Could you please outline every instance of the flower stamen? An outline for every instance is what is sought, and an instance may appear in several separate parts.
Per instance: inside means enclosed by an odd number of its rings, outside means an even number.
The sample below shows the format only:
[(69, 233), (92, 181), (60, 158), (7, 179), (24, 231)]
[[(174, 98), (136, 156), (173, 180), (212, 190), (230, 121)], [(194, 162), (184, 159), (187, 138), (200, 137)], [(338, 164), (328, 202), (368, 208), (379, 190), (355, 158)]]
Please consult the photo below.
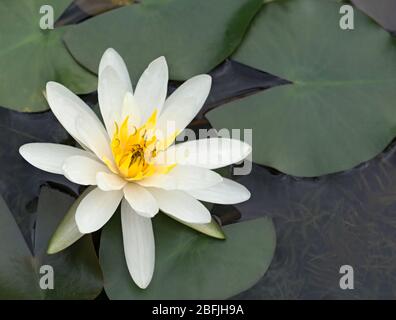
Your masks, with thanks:
[[(156, 173), (162, 174), (167, 173), (175, 166), (173, 165), (163, 166), (155, 164), (155, 159), (157, 155), (157, 151), (163, 143), (159, 141), (154, 131), (157, 120), (157, 110), (155, 110), (144, 125), (139, 128), (129, 125), (129, 115), (124, 119), (121, 124), (115, 123), (115, 131), (111, 143), (111, 148), (114, 160), (118, 173), (128, 181), (139, 180), (151, 176)], [(114, 167), (109, 159), (102, 159), (112, 172), (114, 172)]]

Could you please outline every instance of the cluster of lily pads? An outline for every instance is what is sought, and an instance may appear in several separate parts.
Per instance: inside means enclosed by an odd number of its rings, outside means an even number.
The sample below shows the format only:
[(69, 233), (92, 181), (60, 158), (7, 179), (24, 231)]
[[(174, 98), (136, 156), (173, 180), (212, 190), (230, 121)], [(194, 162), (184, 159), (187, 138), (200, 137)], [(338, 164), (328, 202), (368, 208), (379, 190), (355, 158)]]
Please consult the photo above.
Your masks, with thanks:
[[(0, 175), (0, 298), (93, 299), (104, 289), (109, 299), (225, 299), (240, 293), (259, 283), (248, 297), (259, 298), (277, 297), (270, 288), (280, 288), (281, 277), (276, 270), (284, 270), (285, 260), (277, 259), (267, 274), (276, 246), (274, 225), (270, 217), (274, 217), (281, 252), (290, 254), (285, 259), (291, 261), (311, 245), (304, 238), (299, 248), (285, 240), (292, 229), (304, 235), (310, 232), (304, 211), (310, 211), (309, 222), (314, 224), (328, 208), (315, 202), (320, 197), (305, 199), (306, 195), (314, 195), (317, 185), (304, 178), (316, 177), (330, 189), (322, 196), (337, 199), (329, 185), (347, 183), (339, 177), (339, 172), (351, 169), (381, 153), (396, 135), (396, 43), (392, 35), (355, 7), (353, 31), (339, 28), (339, 9), (343, 2), (330, 0), (219, 0), (149, 0), (117, 2), (103, 1), (105, 10), (94, 10), (86, 21), (68, 21), (69, 25), (59, 25), (53, 30), (41, 30), (38, 24), (40, 6), (52, 4), (59, 19), (64, 22), (68, 11), (77, 7), (84, 12), (91, 1), (53, 0), (4, 0), (0, 5), (0, 100), (0, 126), (5, 129), (0, 138), (1, 146), (0, 162), (9, 166)], [(97, 70), (103, 51), (112, 46), (124, 57), (134, 84), (147, 65), (158, 56), (165, 56), (169, 64), (170, 76), (169, 92), (195, 74), (210, 73), (214, 80), (211, 94), (198, 120), (207, 119), (215, 129), (253, 128), (253, 172), (247, 177), (233, 177), (248, 186), (253, 196), (251, 201), (237, 206), (243, 217), (229, 220), (229, 213), (217, 212), (217, 207), (210, 207), (223, 226), (202, 226), (201, 234), (160, 214), (153, 221), (157, 248), (156, 269), (151, 285), (143, 291), (131, 281), (124, 258), (120, 218), (117, 213), (100, 233), (84, 237), (65, 250), (55, 254), (47, 254), (50, 239), (75, 213), (74, 199), (85, 191), (64, 178), (32, 169), (18, 155), (17, 149), (27, 142), (74, 143), (49, 111), (43, 92), (48, 81), (58, 81), (80, 95), (96, 109)], [(41, 264), (54, 266), (55, 280), (54, 290), (42, 290), (37, 280)], [(281, 222), (291, 211), (296, 222), (293, 226)], [(208, 125), (207, 121), (195, 121), (191, 126)], [(226, 241), (209, 237), (218, 234), (225, 235)], [(263, 167), (277, 169), (278, 177)], [(287, 270), (285, 280), (294, 281)], [(305, 284), (295, 284), (298, 292)], [(341, 206), (340, 215), (347, 210)]]

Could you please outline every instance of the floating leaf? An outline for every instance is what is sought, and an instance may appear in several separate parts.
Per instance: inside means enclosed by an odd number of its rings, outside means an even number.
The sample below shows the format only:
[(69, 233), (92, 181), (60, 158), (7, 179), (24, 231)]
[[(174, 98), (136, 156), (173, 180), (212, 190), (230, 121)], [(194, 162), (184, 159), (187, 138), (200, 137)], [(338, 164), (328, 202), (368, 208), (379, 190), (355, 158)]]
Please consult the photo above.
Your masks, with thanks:
[[(205, 113), (223, 104), (250, 94), (277, 86), (287, 84), (291, 83), (290, 82), (270, 74), (250, 67), (232, 60), (227, 60), (208, 73), (212, 76), (212, 86), (208, 97), (204, 105), (197, 116), (198, 120), (204, 118)], [(169, 88), (169, 93), (172, 93), (181, 83), (171, 82)]]
[(160, 56), (165, 56), (169, 65), (171, 80), (183, 80), (200, 73), (206, 73), (220, 63), (234, 51), (239, 44), (251, 20), (262, 4), (262, 0), (219, 0), (215, 2), (211, 0), (169, 0), (167, 1), (146, 1), (114, 10), (88, 20), (67, 32), (64, 37), (67, 46), (75, 58), (93, 72), (97, 72), (100, 59), (104, 51), (109, 47), (115, 48), (126, 61), (132, 78), (136, 81), (145, 68), (151, 61)]
[(163, 215), (159, 215), (153, 220), (156, 245), (156, 265), (153, 280), (147, 289), (141, 290), (133, 283), (125, 262), (119, 213), (105, 227), (102, 233), (100, 252), (100, 260), (104, 275), (106, 292), (110, 299), (225, 299), (245, 290), (253, 285), (266, 271), (271, 261), (275, 247), (275, 234), (273, 225), (270, 219), (263, 218), (248, 222), (226, 226), (224, 230), (227, 240), (218, 240), (203, 236), (198, 233)]
[(61, 39), (67, 28), (62, 28), (51, 30), (42, 30), (39, 23), (44, 14), (40, 13), (40, 6), (50, 4), (53, 8), (57, 16), (70, 4), (71, 0), (17, 0), (2, 0), (0, 4), (0, 30), (5, 31), (0, 33), (0, 105), (12, 109), (20, 111), (41, 111), (49, 108), (43, 94), (47, 81), (56, 81), (65, 85), (75, 92), (80, 93), (88, 93), (96, 88), (96, 77), (78, 64), (67, 51)]
[(208, 113), (207, 117), (216, 128), (253, 128), (253, 161), (296, 176), (316, 176), (348, 169), (372, 158), (383, 150), (396, 135), (396, 40), (359, 12), (355, 11), (355, 31), (343, 30), (339, 28), (340, 4), (330, 0), (285, 0), (266, 4), (253, 23), (241, 46), (233, 57), (240, 62), (292, 81), (291, 85), (280, 86), (231, 103)]
[[(49, 256), (45, 254), (50, 236), (68, 208), (75, 199), (59, 192), (44, 188), (41, 194), (38, 209), (38, 216), (34, 240), (34, 246), (32, 254), (4, 201), (0, 197), (0, 299), (93, 299), (100, 293), (102, 286), (101, 272), (93, 245), (89, 236), (84, 238), (72, 247), (56, 255)], [(54, 273), (54, 290), (41, 290), (39, 280), (44, 275), (40, 273), (40, 269), (43, 265), (52, 266)]]

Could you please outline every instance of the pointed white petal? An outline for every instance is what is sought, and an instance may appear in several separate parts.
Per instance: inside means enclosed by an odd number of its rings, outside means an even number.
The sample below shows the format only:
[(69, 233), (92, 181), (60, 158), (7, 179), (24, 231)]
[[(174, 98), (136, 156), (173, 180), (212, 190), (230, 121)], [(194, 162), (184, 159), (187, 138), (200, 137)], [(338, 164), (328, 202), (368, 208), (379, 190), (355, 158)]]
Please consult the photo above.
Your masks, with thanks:
[(198, 223), (202, 224), (211, 222), (211, 217), (210, 213), (206, 207), (190, 195), (182, 191), (169, 191), (156, 188), (149, 188), (149, 190), (153, 195), (156, 199), (158, 203), (161, 210), (167, 214), (188, 223)]
[(108, 168), (102, 163), (98, 161), (88, 157), (84, 156), (72, 156), (65, 160), (62, 168), (64, 174), (66, 178), (75, 183), (82, 185), (96, 185), (96, 176), (98, 172), (109, 172)]
[(242, 185), (236, 182), (229, 179), (223, 178), (223, 182), (208, 188), (204, 189), (190, 190), (185, 192), (191, 195), (195, 198), (199, 200), (212, 203), (223, 204), (233, 204), (240, 203), (246, 201), (250, 198), (250, 194), (249, 190)]
[(123, 196), (123, 191), (103, 191), (98, 188), (95, 188), (82, 200), (77, 209), (75, 218), (78, 229), (82, 233), (90, 233), (98, 230), (107, 223), (116, 210)]
[(123, 240), (125, 257), (128, 269), (133, 280), (140, 288), (145, 289), (151, 281), (153, 275), (155, 262), (155, 243), (151, 219), (140, 216), (133, 210), (125, 199), (122, 201), (121, 212), (121, 216)]
[(132, 86), (128, 70), (126, 65), (124, 61), (120, 55), (112, 48), (108, 48), (105, 52), (102, 57), (99, 67), (99, 77), (106, 67), (109, 66), (115, 70), (118, 76), (124, 84), (128, 91), (132, 93)]
[(63, 174), (63, 170), (62, 168), (65, 160), (70, 157), (78, 155), (94, 158), (94, 155), (84, 150), (77, 148), (65, 145), (56, 144), (48, 143), (30, 143), (24, 145), (20, 147), (19, 151), (22, 157), (28, 162), (32, 165), (42, 170), (53, 173), (58, 174)]
[(104, 191), (119, 190), (121, 190), (127, 183), (128, 182), (117, 175), (116, 175), (112, 173), (102, 172), (98, 172), (96, 175), (96, 182), (99, 188)]
[(123, 188), (125, 198), (128, 202), (131, 207), (139, 214), (146, 217), (154, 217), (158, 213), (159, 209), (158, 203), (151, 193), (146, 189), (138, 185), (133, 183), (129, 183)]
[(133, 95), (129, 92), (124, 97), (122, 113), (121, 119), (125, 119), (128, 115), (129, 119), (130, 132), (134, 132), (134, 128), (133, 127), (137, 128), (140, 126), (141, 122), (141, 115), (140, 110)]
[(162, 109), (167, 94), (168, 78), (168, 69), (166, 61), (164, 57), (160, 57), (151, 62), (140, 78), (137, 84), (134, 96), (142, 116), (142, 123), (144, 123), (156, 108), (159, 113)]
[(70, 134), (73, 138), (83, 146), (86, 147), (80, 136), (79, 132), (77, 131), (76, 124), (77, 119), (81, 118), (81, 123), (85, 126), (91, 127), (91, 131), (94, 131), (99, 140), (104, 138), (102, 137), (107, 137), (107, 132), (100, 121), (90, 107), (85, 104), (81, 99), (65, 87), (55, 82), (48, 82), (46, 88), (47, 100), (52, 111), (58, 120), (62, 125)]
[(239, 162), (248, 156), (251, 151), (250, 145), (239, 140), (226, 138), (209, 138), (185, 142), (170, 146), (167, 150), (158, 156), (157, 163), (164, 165), (174, 163), (185, 165), (190, 165), (202, 167), (210, 169), (214, 169), (227, 166), (231, 164)]
[(182, 190), (201, 189), (210, 187), (219, 183), (222, 181), (222, 177), (215, 172), (208, 169), (199, 167), (187, 166), (178, 165), (174, 168), (167, 174), (160, 174), (152, 176), (142, 180), (137, 181), (138, 184), (145, 187), (156, 187), (168, 190), (173, 190), (175, 189)]
[(110, 141), (106, 131), (98, 131), (96, 126), (92, 122), (81, 117), (76, 119), (76, 124), (75, 122), (76, 130), (77, 134), (78, 132), (79, 137), (84, 144), (86, 146), (95, 153), (97, 157), (101, 160), (105, 157), (108, 159), (113, 159), (113, 158), (110, 146)]
[(123, 81), (112, 67), (108, 66), (99, 74), (98, 91), (98, 95), (100, 110), (110, 138), (112, 138), (115, 130), (115, 122), (119, 123), (124, 119), (121, 119), (121, 115), (126, 94), (130, 91), (128, 84)]
[(181, 85), (166, 101), (163, 110), (158, 120), (158, 129), (162, 134), (164, 138), (174, 133), (175, 130), (181, 131), (192, 121), (204, 104), (210, 91), (211, 85), (211, 77), (208, 75), (199, 75), (190, 79)]

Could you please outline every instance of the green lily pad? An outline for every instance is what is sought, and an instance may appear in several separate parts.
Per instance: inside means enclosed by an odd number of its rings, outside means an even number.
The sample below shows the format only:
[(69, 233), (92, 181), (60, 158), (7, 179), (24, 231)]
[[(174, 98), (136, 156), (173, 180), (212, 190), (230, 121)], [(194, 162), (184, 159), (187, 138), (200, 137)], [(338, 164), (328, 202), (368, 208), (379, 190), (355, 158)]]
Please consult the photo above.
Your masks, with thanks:
[[(49, 239), (58, 223), (74, 200), (72, 197), (44, 187), (41, 193), (38, 208), (38, 217), (36, 223), (33, 252), (30, 251), (12, 215), (1, 197), (0, 200), (0, 299), (94, 299), (102, 290), (102, 279), (101, 272), (93, 245), (89, 236), (85, 237), (73, 246), (59, 254), (49, 256), (45, 253)], [(45, 273), (40, 274), (40, 268), (46, 264), (53, 268), (54, 286), (53, 290), (41, 290), (40, 285), (40, 279)]]
[(74, 57), (82, 64), (93, 72), (97, 72), (100, 59), (104, 51), (109, 47), (115, 48), (125, 60), (131, 75), (136, 84), (137, 78), (151, 61), (160, 56), (165, 56), (169, 65), (171, 80), (184, 80), (196, 74), (208, 72), (232, 53), (240, 43), (251, 20), (262, 5), (262, 0), (200, 0), (168, 0), (166, 1), (142, 1), (133, 5), (114, 10), (90, 19), (67, 32), (64, 37), (67, 46)]
[(119, 213), (106, 226), (102, 233), (100, 252), (100, 262), (104, 273), (105, 289), (109, 299), (223, 299), (228, 298), (251, 287), (263, 276), (270, 264), (275, 250), (276, 238), (273, 224), (270, 219), (264, 218), (226, 226), (224, 230), (227, 240), (219, 240), (206, 237), (163, 215), (159, 215), (153, 220), (156, 245), (156, 264), (153, 280), (147, 289), (143, 290), (136, 286), (130, 276), (125, 261), (122, 240), (122, 234)]
[(233, 58), (240, 62), (268, 72), (293, 82), (228, 104), (207, 114), (209, 120), (217, 128), (253, 128), (253, 161), (296, 176), (318, 176), (351, 168), (373, 157), (383, 150), (396, 135), (396, 40), (356, 9), (354, 17), (354, 30), (342, 30), (339, 26), (341, 4), (331, 0), (285, 0), (266, 4), (255, 19), (245, 39)]
[(96, 77), (78, 64), (68, 52), (62, 41), (62, 36), (68, 27), (51, 30), (41, 30), (39, 23), (43, 16), (40, 12), (41, 6), (48, 4), (53, 6), (55, 14), (54, 20), (70, 4), (72, 0), (17, 0), (2, 0), (0, 4), (0, 30), (7, 30), (0, 33), (0, 105), (18, 111), (41, 111), (49, 109), (44, 97), (45, 84), (49, 81), (56, 81), (63, 84), (76, 93), (86, 93), (92, 91), (96, 88)]

